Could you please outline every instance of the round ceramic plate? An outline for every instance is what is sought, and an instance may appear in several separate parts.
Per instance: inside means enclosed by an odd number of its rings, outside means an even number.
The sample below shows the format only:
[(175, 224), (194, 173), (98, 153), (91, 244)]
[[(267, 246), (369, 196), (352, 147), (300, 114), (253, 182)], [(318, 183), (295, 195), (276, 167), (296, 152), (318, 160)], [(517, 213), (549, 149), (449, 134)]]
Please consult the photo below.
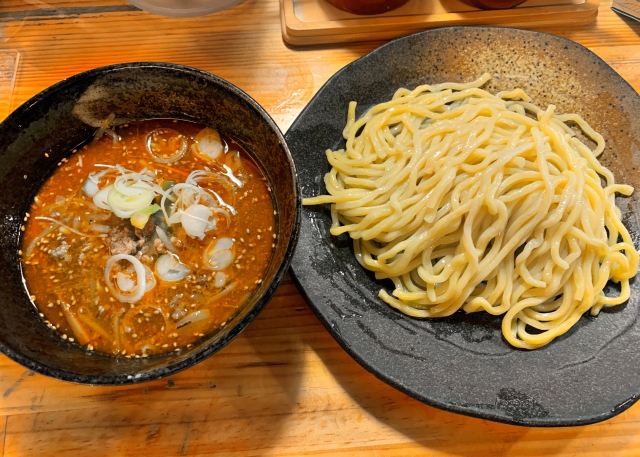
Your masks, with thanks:
[[(640, 362), (639, 281), (632, 281), (632, 298), (627, 304), (604, 310), (596, 317), (585, 316), (569, 332), (541, 349), (529, 351), (515, 349), (507, 344), (500, 333), (501, 318), (482, 313), (468, 314), (461, 312), (444, 319), (421, 320), (402, 315), (377, 298), (380, 287), (391, 291), (392, 283), (378, 282), (355, 261), (349, 238), (330, 236), (330, 214), (326, 207), (303, 207), (300, 237), (292, 265), (293, 274), (304, 296), (331, 334), (352, 357), (381, 380), (427, 404), (450, 411), (507, 423), (532, 426), (580, 425), (600, 421), (620, 413), (634, 403), (640, 393)], [(556, 104), (558, 112), (578, 112), (607, 139), (607, 148), (599, 160), (616, 174), (616, 180), (640, 188), (640, 179), (636, 167), (640, 166), (640, 98), (631, 86), (592, 52), (570, 40), (540, 33), (510, 29), (464, 27), (436, 29), (392, 41), (342, 69), (323, 86), (287, 132), (286, 138), (296, 162), (303, 198), (326, 193), (322, 177), (329, 170), (324, 151), (344, 147), (342, 135), (349, 101), (358, 101), (357, 117), (375, 104), (390, 99), (398, 87), (412, 88), (423, 83), (468, 82), (488, 71), (493, 77), (486, 87), (491, 92), (518, 87), (524, 88), (538, 105)], [(638, 244), (638, 196), (618, 199), (624, 222)], [(612, 284), (607, 293), (616, 293)]]

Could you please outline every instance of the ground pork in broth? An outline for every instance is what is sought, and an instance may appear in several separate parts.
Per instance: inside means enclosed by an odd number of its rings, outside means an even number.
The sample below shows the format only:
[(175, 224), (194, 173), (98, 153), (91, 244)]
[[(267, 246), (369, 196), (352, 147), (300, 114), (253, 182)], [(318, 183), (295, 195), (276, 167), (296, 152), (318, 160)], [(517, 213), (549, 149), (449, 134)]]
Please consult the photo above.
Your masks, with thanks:
[(215, 131), (184, 121), (155, 120), (140, 122), (114, 130), (105, 125), (98, 133), (103, 135), (63, 160), (56, 171), (38, 193), (27, 215), (22, 246), (22, 259), (27, 290), (48, 326), (67, 338), (89, 349), (126, 357), (151, 355), (180, 349), (224, 325), (259, 284), (270, 259), (275, 240), (275, 214), (269, 188), (260, 171), (238, 144)]

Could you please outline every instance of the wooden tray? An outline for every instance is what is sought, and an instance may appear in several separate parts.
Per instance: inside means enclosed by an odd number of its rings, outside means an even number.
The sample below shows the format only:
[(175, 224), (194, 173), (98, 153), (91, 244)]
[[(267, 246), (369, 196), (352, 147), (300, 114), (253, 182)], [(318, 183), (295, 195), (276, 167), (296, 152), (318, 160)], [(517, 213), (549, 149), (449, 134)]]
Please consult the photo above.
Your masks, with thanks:
[(371, 16), (358, 16), (338, 10), (323, 0), (280, 0), (280, 12), (283, 39), (289, 44), (298, 45), (305, 45), (389, 39), (430, 28), (459, 25), (497, 25), (524, 28), (555, 25), (583, 25), (596, 19), (600, 0), (528, 0), (515, 8), (500, 10), (481, 10), (470, 5), (463, 0), (411, 0), (403, 6), (395, 10), (384, 14)]

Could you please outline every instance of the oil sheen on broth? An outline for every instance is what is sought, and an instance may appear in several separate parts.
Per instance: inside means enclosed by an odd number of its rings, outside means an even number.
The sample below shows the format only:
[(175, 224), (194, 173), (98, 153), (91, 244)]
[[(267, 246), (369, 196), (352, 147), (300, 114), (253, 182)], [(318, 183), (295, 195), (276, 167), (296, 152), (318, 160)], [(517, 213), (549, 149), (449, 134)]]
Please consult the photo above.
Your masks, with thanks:
[(96, 134), (98, 138), (64, 159), (36, 196), (28, 214), (22, 244), (22, 259), (27, 290), (49, 327), (58, 331), (62, 336), (87, 348), (125, 357), (144, 356), (177, 350), (191, 345), (200, 338), (225, 324), (259, 284), (269, 261), (274, 241), (274, 210), (268, 185), (258, 168), (237, 143), (213, 130), (186, 121), (168, 120), (142, 121), (114, 130), (108, 127), (109, 117)]

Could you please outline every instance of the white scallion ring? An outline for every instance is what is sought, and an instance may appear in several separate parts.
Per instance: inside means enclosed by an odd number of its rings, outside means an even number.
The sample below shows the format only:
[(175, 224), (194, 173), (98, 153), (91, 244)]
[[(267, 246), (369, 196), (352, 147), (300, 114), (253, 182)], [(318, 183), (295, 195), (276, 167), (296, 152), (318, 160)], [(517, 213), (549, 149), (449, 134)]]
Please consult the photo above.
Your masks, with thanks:
[[(156, 162), (167, 164), (176, 162), (186, 154), (187, 150), (187, 139), (174, 129), (157, 129), (148, 133), (145, 142), (146, 149)], [(181, 146), (173, 155), (166, 157), (160, 156), (155, 153), (152, 148), (153, 136), (154, 134), (159, 135), (163, 133), (170, 133), (175, 135), (181, 142)]]
[[(138, 301), (144, 296), (146, 281), (146, 274), (144, 266), (136, 257), (126, 254), (118, 254), (110, 257), (105, 264), (104, 277), (106, 284), (113, 296), (122, 302), (130, 303), (134, 303)], [(111, 278), (111, 271), (115, 263), (121, 260), (127, 260), (133, 265), (136, 273), (136, 284), (131, 290), (129, 294), (123, 294), (116, 289)]]

